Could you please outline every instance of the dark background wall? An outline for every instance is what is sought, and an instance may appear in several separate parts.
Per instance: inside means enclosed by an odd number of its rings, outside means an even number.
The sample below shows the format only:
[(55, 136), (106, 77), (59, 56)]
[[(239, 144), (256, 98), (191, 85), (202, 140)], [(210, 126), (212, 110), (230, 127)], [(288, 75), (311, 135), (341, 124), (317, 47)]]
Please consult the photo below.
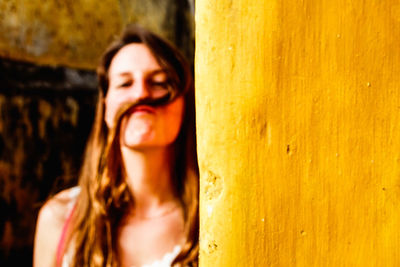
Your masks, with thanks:
[(30, 266), (35, 223), (38, 210), (49, 195), (75, 183), (79, 169), (82, 153), (92, 120), (96, 97), (96, 79), (93, 72), (70, 69), (59, 67), (48, 67), (2, 59), (0, 63), (0, 82), (1, 86), (0, 101), (0, 210), (1, 217), (0, 228), (2, 261), (8, 261), (9, 265), (18, 263), (23, 266)]
[(92, 1), (50, 0), (46, 1), (10, 0), (0, 2), (0, 252), (0, 266), (31, 266), (34, 232), (38, 210), (49, 196), (76, 183), (85, 143), (92, 123), (97, 95), (97, 83), (94, 71), (99, 57), (107, 45), (123, 28), (127, 23), (134, 22), (142, 24), (173, 42), (192, 60), (194, 50), (193, 15), (193, 1), (177, 0), (141, 0), (119, 0)]

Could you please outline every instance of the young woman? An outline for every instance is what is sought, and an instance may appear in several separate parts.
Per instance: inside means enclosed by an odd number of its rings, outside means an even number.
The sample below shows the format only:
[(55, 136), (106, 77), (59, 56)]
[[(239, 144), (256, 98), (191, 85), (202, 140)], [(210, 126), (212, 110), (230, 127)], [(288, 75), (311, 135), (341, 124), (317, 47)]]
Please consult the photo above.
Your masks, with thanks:
[(39, 214), (36, 231), (34, 253), (34, 267), (58, 266), (123, 266), (127, 267), (154, 266), (197, 266), (198, 248), (198, 172), (195, 143), (194, 101), (193, 82), (189, 65), (178, 51), (165, 41), (145, 29), (135, 26), (128, 26), (122, 36), (106, 51), (98, 68), (99, 86), (99, 98), (94, 125), (87, 146), (78, 186), (61, 192), (46, 202)]

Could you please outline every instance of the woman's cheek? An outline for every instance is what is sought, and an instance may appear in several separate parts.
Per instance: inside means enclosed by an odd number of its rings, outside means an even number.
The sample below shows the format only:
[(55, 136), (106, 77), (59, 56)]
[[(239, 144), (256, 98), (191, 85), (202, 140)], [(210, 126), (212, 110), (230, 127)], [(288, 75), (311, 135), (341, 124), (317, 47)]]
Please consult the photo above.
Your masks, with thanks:
[(105, 103), (105, 121), (108, 127), (110, 128), (114, 127), (115, 121), (115, 117), (119, 107), (122, 105), (121, 101), (116, 100), (108, 98)]
[(163, 111), (164, 115), (163, 119), (160, 123), (158, 131), (162, 133), (165, 144), (169, 144), (173, 143), (176, 139), (181, 129), (183, 120), (184, 110), (184, 102), (183, 98), (179, 98), (167, 106), (165, 106)]

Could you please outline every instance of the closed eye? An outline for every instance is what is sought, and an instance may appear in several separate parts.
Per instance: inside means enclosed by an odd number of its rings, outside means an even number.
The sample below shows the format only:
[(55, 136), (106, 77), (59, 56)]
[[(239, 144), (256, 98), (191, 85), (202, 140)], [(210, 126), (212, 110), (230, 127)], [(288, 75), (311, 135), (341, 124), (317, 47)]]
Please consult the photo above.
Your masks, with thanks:
[(120, 88), (128, 87), (132, 85), (132, 81), (128, 80), (130, 81), (125, 81), (119, 84), (117, 87)]
[(165, 89), (169, 88), (170, 84), (169, 81), (164, 81), (160, 82), (152, 81), (150, 84), (153, 88), (158, 89)]

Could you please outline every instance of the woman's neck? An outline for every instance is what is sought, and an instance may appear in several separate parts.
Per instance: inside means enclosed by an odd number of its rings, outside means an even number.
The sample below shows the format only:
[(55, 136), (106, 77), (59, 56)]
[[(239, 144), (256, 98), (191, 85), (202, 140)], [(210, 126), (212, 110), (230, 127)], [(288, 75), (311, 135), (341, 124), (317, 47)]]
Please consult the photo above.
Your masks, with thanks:
[(134, 208), (135, 217), (144, 218), (150, 218), (160, 216), (169, 211), (177, 207), (177, 200), (173, 185), (172, 168), (173, 168), (174, 156), (171, 148), (155, 148), (143, 150), (135, 150), (125, 146), (121, 146), (121, 152), (126, 174), (126, 178), (134, 199)]

